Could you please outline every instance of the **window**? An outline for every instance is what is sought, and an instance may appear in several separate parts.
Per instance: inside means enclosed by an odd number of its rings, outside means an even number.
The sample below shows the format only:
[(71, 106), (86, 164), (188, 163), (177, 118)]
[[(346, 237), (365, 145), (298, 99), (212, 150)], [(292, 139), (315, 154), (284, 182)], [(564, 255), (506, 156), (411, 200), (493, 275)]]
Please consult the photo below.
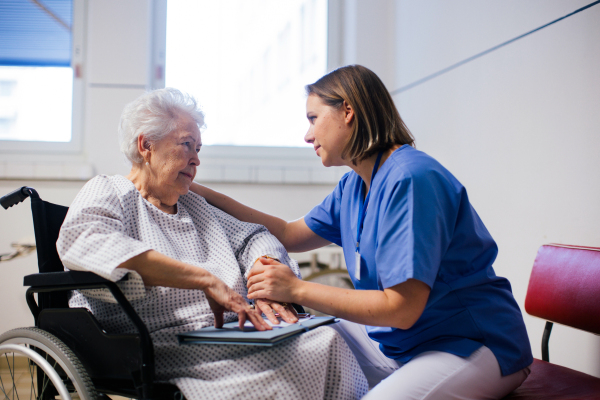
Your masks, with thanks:
[(80, 7), (74, 7), (74, 0), (39, 0), (35, 1), (13, 0), (0, 0), (0, 152), (30, 152), (77, 151), (79, 145), (78, 134), (80, 118), (74, 116), (73, 97), (81, 90), (81, 86), (73, 82), (73, 63), (72, 50), (80, 48), (81, 36), (80, 30), (73, 26), (75, 12), (81, 13)]
[(67, 142), (71, 141), (72, 77), (72, 71), (70, 67), (31, 67), (1, 66), (0, 71), (0, 140)]
[(167, 6), (167, 35), (166, 84), (194, 95), (206, 113), (206, 129), (203, 135), (203, 144), (257, 146), (306, 147), (302, 137), (309, 126), (305, 116), (305, 102), (304, 85), (314, 82), (327, 72), (327, 0), (269, 1), (253, 2), (242, 0), (232, 0), (225, 2), (206, 0), (190, 2), (171, 0)]

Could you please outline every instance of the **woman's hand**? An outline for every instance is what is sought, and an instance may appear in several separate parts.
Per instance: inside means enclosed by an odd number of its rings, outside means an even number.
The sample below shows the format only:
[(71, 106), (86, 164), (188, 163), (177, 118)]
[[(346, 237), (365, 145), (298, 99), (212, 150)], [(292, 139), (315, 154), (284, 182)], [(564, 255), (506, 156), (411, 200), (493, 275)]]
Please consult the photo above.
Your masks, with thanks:
[(265, 299), (274, 301), (290, 303), (294, 302), (294, 292), (302, 281), (296, 277), (289, 267), (275, 260), (262, 257), (259, 260), (261, 265), (257, 264), (251, 269), (248, 280), (248, 298), (253, 299)]
[(118, 267), (137, 272), (142, 278), (146, 286), (159, 286), (197, 290), (203, 290), (215, 317), (215, 327), (220, 329), (223, 325), (223, 311), (232, 311), (238, 314), (240, 328), (243, 328), (245, 321), (250, 320), (257, 330), (271, 330), (270, 326), (262, 317), (260, 311), (252, 309), (242, 296), (227, 286), (223, 281), (204, 269), (173, 259), (154, 250), (150, 250), (133, 257), (118, 266)]
[(204, 289), (205, 294), (215, 318), (214, 326), (217, 328), (222, 328), (224, 320), (223, 315), (224, 311), (230, 311), (238, 313), (239, 325), (242, 330), (247, 319), (251, 321), (255, 328), (260, 331), (268, 330), (272, 329), (268, 323), (263, 319), (260, 310), (252, 309), (251, 307), (241, 295), (234, 291), (218, 278), (214, 277), (210, 285)]
[(286, 303), (281, 303), (269, 300), (263, 299), (257, 299), (255, 303), (259, 309), (266, 315), (270, 322), (276, 325), (279, 324), (279, 319), (273, 314), (276, 312), (281, 316), (284, 321), (288, 323), (293, 323), (298, 322), (297, 313), (293, 306)]

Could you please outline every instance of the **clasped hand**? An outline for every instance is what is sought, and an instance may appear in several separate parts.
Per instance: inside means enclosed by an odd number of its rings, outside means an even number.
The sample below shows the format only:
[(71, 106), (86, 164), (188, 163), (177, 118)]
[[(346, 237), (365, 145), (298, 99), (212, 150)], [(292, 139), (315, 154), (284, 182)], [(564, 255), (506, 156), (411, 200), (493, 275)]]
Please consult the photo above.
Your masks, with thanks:
[[(279, 324), (279, 320), (275, 314), (276, 312), (285, 322), (294, 323), (298, 321), (297, 314), (293, 307), (285, 302), (259, 295), (249, 296), (247, 297), (255, 300), (256, 309), (252, 309), (250, 305), (243, 299), (243, 297), (231, 289), (220, 280), (216, 278), (211, 286), (205, 290), (209, 304), (215, 317), (215, 327), (220, 328), (223, 326), (223, 312), (227, 310), (238, 313), (239, 325), (242, 329), (247, 319), (251, 322), (257, 330), (269, 330), (273, 328), (262, 318), (261, 314), (264, 313), (271, 323), (275, 325)], [(261, 257), (254, 265), (249, 276), (251, 276), (263, 273), (265, 267), (281, 268), (286, 270), (295, 278), (295, 276), (288, 267), (273, 260)], [(260, 279), (255, 277), (253, 281)], [(279, 265), (270, 265), (274, 263)]]
[(278, 312), (285, 322), (293, 323), (297, 321), (297, 314), (293, 307), (287, 303), (294, 303), (293, 294), (293, 289), (299, 280), (290, 269), (289, 267), (273, 259), (261, 257), (255, 264), (250, 272), (247, 285), (248, 289), (248, 298), (253, 299), (262, 311), (272, 323), (277, 324), (279, 323), (272, 310)]

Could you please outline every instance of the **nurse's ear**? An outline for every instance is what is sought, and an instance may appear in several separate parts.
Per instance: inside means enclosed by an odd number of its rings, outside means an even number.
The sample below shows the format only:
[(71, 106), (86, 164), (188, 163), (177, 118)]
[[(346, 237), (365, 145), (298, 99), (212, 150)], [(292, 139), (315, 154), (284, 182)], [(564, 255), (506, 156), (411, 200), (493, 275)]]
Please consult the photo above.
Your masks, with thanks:
[(344, 119), (347, 125), (351, 124), (354, 120), (354, 111), (351, 105), (344, 100), (342, 106), (344, 113)]

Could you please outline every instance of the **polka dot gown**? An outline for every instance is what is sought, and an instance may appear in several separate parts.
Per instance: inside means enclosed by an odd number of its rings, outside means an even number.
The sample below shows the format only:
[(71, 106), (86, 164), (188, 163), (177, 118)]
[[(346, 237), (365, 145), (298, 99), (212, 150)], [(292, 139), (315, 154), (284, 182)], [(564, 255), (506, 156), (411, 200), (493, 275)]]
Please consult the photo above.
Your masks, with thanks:
[[(166, 214), (143, 198), (132, 182), (121, 176), (97, 176), (85, 185), (71, 206), (61, 229), (57, 248), (64, 265), (71, 270), (89, 271), (116, 282), (129, 272), (128, 280), (118, 284), (150, 331), (155, 348), (157, 380), (175, 383), (188, 399), (354, 399), (362, 397), (368, 389), (366, 380), (356, 360), (344, 341), (332, 328), (321, 327), (288, 340), (271, 348), (230, 345), (179, 345), (175, 334), (213, 325), (214, 318), (203, 291), (160, 287), (145, 287), (140, 276), (133, 271), (117, 268), (123, 262), (150, 249), (211, 272), (247, 299), (246, 277), (256, 258), (266, 254), (274, 255), (299, 276), (298, 264), (289, 257), (279, 241), (262, 226), (242, 222), (210, 205), (201, 197), (191, 192), (179, 198), (176, 215)], [(105, 330), (117, 333), (136, 332), (108, 291), (100, 289), (74, 292), (69, 304), (73, 307), (85, 307), (95, 314)], [(237, 314), (226, 312), (225, 322), (236, 321)]]

